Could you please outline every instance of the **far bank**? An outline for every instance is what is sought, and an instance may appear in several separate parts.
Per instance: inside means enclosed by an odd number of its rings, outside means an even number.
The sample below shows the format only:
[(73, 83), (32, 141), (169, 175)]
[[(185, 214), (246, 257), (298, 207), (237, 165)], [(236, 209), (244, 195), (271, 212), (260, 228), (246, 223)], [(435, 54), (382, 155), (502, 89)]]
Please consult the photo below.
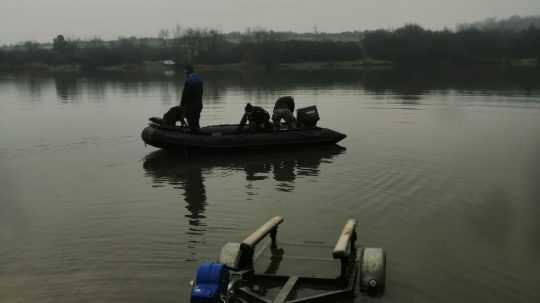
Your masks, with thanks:
[[(256, 64), (243, 62), (227, 64), (201, 64), (195, 65), (196, 70), (209, 72), (218, 71), (245, 72), (292, 71), (313, 71), (336, 70), (361, 70), (377, 68), (393, 68), (403, 66), (410, 68), (422, 68), (438, 66), (446, 67), (495, 66), (506, 67), (540, 67), (540, 63), (538, 59), (530, 58), (524, 59), (494, 60), (486, 60), (478, 62), (466, 64), (438, 63), (417, 62), (397, 63), (386, 60), (378, 60), (374, 59), (362, 60), (319, 62), (286, 63), (276, 64)], [(175, 68), (164, 64), (160, 61), (148, 61), (138, 64), (124, 64), (105, 66), (94, 66), (90, 67), (77, 64), (59, 65), (52, 65), (36, 63), (16, 65), (12, 65), (6, 64), (0, 65), (0, 72), (42, 72), (65, 73), (90, 72), (94, 71), (103, 72), (115, 72), (164, 73), (181, 71), (181, 67)]]

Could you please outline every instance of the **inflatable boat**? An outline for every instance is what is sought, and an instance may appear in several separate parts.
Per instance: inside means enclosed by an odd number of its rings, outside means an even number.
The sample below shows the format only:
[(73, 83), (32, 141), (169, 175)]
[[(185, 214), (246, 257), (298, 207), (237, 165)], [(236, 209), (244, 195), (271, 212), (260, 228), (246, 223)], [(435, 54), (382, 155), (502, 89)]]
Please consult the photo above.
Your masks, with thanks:
[(208, 150), (231, 149), (246, 149), (311, 145), (322, 145), (335, 144), (344, 139), (346, 135), (330, 129), (325, 128), (315, 127), (292, 129), (283, 129), (266, 132), (256, 132), (245, 129), (240, 132), (237, 131), (238, 125), (218, 125), (203, 127), (196, 133), (191, 132), (188, 128), (173, 126), (168, 126), (152, 122), (142, 131), (141, 137), (145, 143), (158, 148), (169, 149), (189, 149)]

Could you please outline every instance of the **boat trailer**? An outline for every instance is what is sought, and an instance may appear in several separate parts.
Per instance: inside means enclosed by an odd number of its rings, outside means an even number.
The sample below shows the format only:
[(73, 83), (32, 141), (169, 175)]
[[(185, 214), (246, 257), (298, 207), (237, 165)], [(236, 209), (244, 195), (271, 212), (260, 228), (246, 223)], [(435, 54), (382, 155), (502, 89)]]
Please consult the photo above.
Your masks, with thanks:
[(277, 242), (278, 227), (283, 221), (283, 217), (273, 217), (240, 243), (228, 243), (223, 246), (217, 262), (206, 262), (201, 264), (197, 271), (196, 280), (192, 282), (191, 303), (291, 303), (324, 302), (349, 302), (360, 293), (370, 296), (383, 296), (385, 287), (385, 273), (386, 261), (385, 252), (380, 248), (357, 248), (356, 220), (351, 219), (346, 222), (332, 251), (330, 259), (328, 250), (333, 248), (319, 242), (293, 243)]

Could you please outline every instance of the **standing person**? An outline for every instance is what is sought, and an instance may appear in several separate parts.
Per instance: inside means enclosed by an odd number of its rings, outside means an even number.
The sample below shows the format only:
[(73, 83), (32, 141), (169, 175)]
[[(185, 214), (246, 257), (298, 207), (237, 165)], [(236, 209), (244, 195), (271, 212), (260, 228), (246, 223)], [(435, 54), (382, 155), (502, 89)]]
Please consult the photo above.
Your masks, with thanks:
[(295, 107), (294, 99), (290, 96), (279, 97), (275, 104), (272, 117), (273, 124), (275, 129), (278, 130), (280, 129), (280, 125), (281, 119), (285, 120), (289, 129), (293, 129), (296, 128), (297, 124), (293, 114)]
[(188, 123), (188, 124), (192, 132), (198, 132), (200, 129), (199, 121), (201, 112), (203, 107), (202, 101), (203, 89), (203, 81), (201, 77), (194, 72), (194, 68), (190, 64), (185, 66), (186, 77), (180, 105), (184, 109)]

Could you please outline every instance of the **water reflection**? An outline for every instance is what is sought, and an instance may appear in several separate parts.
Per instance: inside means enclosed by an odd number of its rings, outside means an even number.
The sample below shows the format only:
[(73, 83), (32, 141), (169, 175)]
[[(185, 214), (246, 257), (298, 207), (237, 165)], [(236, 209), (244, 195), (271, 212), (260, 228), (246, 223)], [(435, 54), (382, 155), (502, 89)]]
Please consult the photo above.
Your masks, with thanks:
[(171, 94), (171, 87), (170, 82), (168, 82), (164, 81), (160, 83), (160, 92), (162, 104), (166, 105), (170, 105), (175, 102), (175, 98), (173, 94)]
[[(173, 152), (163, 151), (157, 151), (148, 155), (144, 161), (143, 167), (146, 172), (146, 176), (152, 177), (153, 181), (153, 187), (163, 187), (165, 183), (168, 183), (176, 189), (183, 190), (184, 201), (187, 203), (186, 208), (189, 212), (186, 216), (189, 220), (190, 225), (196, 227), (205, 226), (202, 221), (205, 217), (204, 214), (207, 203), (206, 191), (204, 183), (203, 166), (197, 165), (191, 165), (190, 160)], [(191, 232), (197, 233), (197, 230), (191, 230)]]
[[(315, 95), (323, 91), (337, 89), (371, 93), (382, 98), (389, 95), (398, 100), (401, 105), (417, 105), (425, 95), (434, 93), (444, 95), (454, 91), (461, 94), (504, 95), (535, 95), (540, 94), (539, 69), (510, 67), (483, 66), (479, 67), (443, 68), (439, 67), (418, 69), (404, 68), (384, 68), (357, 70), (281, 71), (261, 73), (234, 71), (200, 72), (205, 80), (205, 104), (218, 104), (223, 102), (225, 95), (239, 93), (260, 104), (272, 105), (276, 95), (284, 94), (303, 89), (308, 89)], [(169, 105), (176, 102), (182, 90), (184, 78), (182, 74), (167, 75), (163, 74), (147, 73), (135, 74), (80, 73), (76, 74), (56, 74), (51, 77), (29, 74), (16, 77), (16, 84), (20, 92), (31, 95), (33, 99), (40, 101), (43, 89), (55, 89), (57, 97), (61, 102), (76, 101), (82, 96), (90, 96), (94, 99), (106, 100), (108, 94), (115, 94), (119, 91), (127, 95), (149, 95), (154, 91), (159, 91), (162, 104)]]
[[(258, 190), (256, 183), (269, 179), (277, 181), (275, 190), (288, 192), (293, 191), (296, 178), (309, 177), (315, 177), (319, 175), (321, 163), (332, 163), (336, 157), (344, 152), (345, 148), (338, 146), (330, 146), (309, 150), (269, 151), (254, 153), (246, 153), (199, 155), (187, 156), (180, 152), (174, 151), (159, 150), (151, 153), (145, 157), (143, 165), (146, 176), (152, 178), (154, 187), (162, 187), (168, 184), (174, 188), (182, 191), (188, 212), (187, 216), (190, 227), (188, 234), (192, 236), (204, 234), (205, 228), (205, 210), (207, 206), (205, 175), (211, 175), (216, 171), (226, 171), (233, 174), (238, 173), (245, 174), (246, 183), (245, 187), (248, 198), (256, 196)], [(229, 178), (218, 175), (222, 182), (228, 182)]]
[(377, 94), (392, 94), (405, 101), (414, 99), (419, 100), (424, 95), (435, 92), (439, 94), (445, 94), (452, 90), (462, 94), (475, 94), (492, 95), (496, 94), (507, 95), (523, 94), (527, 95), (538, 94), (540, 87), (540, 83), (536, 80), (540, 74), (540, 70), (532, 68), (488, 66), (474, 66), (470, 67), (439, 67), (410, 69), (412, 68), (398, 68), (367, 71), (363, 79), (363, 85), (367, 91)]
[(58, 98), (62, 103), (66, 103), (77, 100), (81, 90), (79, 87), (79, 82), (80, 80), (73, 76), (68, 74), (69, 75), (55, 75), (54, 79), (55, 81), (56, 95), (57, 93)]
[(51, 78), (45, 77), (38, 75), (24, 75), (20, 76), (18, 75), (13, 79), (8, 80), (11, 81), (15, 80), (15, 85), (17, 89), (20, 94), (25, 96), (29, 96), (32, 102), (41, 102), (43, 94), (51, 84)]

